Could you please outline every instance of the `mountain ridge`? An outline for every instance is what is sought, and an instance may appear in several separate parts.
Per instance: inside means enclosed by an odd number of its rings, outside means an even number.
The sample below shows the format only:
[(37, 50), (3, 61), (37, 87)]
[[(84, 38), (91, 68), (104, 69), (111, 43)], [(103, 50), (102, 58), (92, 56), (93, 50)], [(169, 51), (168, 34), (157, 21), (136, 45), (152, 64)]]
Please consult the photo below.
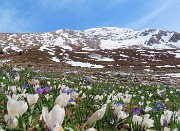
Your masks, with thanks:
[(179, 49), (180, 47), (180, 34), (179, 32), (157, 29), (153, 29), (149, 28), (138, 31), (130, 30), (132, 29), (113, 27), (104, 27), (102, 28), (92, 28), (81, 31), (79, 30), (63, 29), (57, 30), (53, 32), (35, 33), (0, 33), (0, 47), (4, 52), (8, 52), (8, 50), (13, 50), (18, 52), (24, 50), (22, 49), (27, 49), (36, 47), (40, 47), (40, 51), (43, 47), (53, 47), (58, 46), (68, 50), (72, 50), (78, 48), (102, 49), (106, 49), (131, 48), (136, 48), (163, 49)]

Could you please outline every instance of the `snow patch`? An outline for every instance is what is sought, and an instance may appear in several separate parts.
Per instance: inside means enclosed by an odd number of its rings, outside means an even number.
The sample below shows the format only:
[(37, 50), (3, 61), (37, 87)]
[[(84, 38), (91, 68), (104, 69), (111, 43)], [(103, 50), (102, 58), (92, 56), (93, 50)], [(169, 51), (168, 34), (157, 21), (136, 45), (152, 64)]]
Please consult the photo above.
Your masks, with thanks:
[(165, 76), (168, 76), (176, 78), (180, 78), (180, 73), (168, 73), (170, 74), (165, 74)]
[(55, 62), (60, 62), (59, 58), (55, 57), (52, 57), (51, 60)]
[(7, 63), (11, 61), (11, 59), (3, 59), (5, 60), (0, 60), (0, 63)]
[(66, 61), (66, 63), (71, 65), (72, 66), (77, 66), (89, 68), (101, 68), (105, 67), (101, 65), (97, 65), (88, 63), (78, 62), (71, 60), (70, 61)]

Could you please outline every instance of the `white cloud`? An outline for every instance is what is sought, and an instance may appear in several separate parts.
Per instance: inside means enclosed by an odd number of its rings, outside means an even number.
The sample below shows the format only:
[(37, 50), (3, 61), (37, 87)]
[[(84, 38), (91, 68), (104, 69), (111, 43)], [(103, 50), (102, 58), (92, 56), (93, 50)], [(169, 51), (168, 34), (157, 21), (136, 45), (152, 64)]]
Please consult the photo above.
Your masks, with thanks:
[(170, 7), (170, 5), (173, 1), (174, 0), (169, 0), (169, 1), (165, 3), (165, 4), (161, 6), (157, 9), (153, 9), (151, 12), (144, 16), (140, 18), (138, 18), (140, 19), (132, 23), (127, 27), (131, 28), (135, 28), (138, 29), (144, 26), (145, 25), (154, 18), (164, 11)]
[(18, 12), (11, 4), (6, 2), (7, 3), (3, 3), (0, 7), (0, 32), (25, 32), (27, 31), (29, 22), (23, 18), (21, 18)]

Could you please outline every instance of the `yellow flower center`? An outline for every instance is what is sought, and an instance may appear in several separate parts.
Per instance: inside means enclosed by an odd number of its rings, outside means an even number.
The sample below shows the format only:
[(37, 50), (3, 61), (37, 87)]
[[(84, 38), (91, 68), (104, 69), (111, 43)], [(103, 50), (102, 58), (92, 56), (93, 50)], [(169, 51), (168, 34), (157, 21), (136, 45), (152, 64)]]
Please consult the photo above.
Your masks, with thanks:
[(59, 129), (57, 130), (59, 131), (63, 131), (63, 129), (61, 128)]

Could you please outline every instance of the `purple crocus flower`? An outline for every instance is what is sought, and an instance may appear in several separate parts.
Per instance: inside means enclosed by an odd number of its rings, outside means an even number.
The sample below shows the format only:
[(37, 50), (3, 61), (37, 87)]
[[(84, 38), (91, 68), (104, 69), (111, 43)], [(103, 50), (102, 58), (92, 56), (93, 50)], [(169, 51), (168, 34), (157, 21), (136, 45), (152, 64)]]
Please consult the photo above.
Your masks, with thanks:
[(39, 88), (39, 86), (36, 90), (36, 93), (41, 94), (43, 94), (44, 90), (43, 88)]
[(168, 127), (168, 120), (167, 119), (163, 119), (163, 127)]
[(51, 90), (51, 88), (47, 86), (44, 88), (44, 92), (42, 93), (46, 94), (50, 92)]
[(138, 115), (142, 112), (141, 111), (139, 108), (134, 108), (134, 113)]
[(62, 93), (68, 93), (69, 91), (69, 89), (67, 88), (63, 88), (62, 91)]
[(25, 82), (23, 86), (25, 90), (26, 89), (29, 88), (29, 87)]

